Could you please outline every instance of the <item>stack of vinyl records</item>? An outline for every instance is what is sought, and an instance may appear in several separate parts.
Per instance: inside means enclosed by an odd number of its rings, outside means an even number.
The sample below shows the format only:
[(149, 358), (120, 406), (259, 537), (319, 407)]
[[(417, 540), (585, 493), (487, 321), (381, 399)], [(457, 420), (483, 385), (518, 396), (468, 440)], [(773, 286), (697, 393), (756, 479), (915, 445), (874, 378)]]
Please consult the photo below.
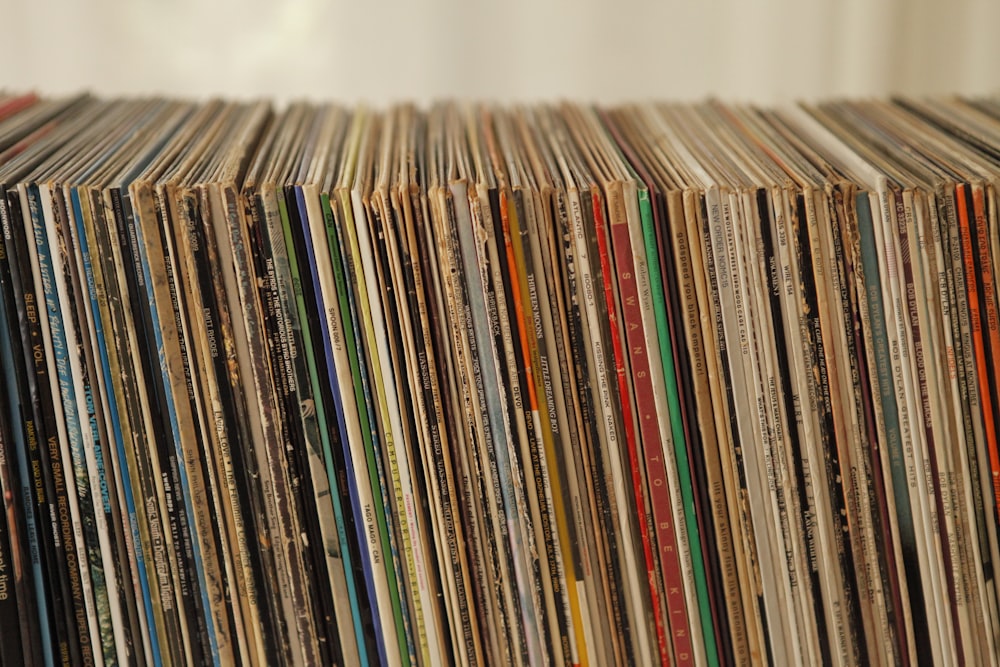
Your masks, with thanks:
[(1000, 499), (1000, 199), (1000, 102), (992, 99), (909, 99), (833, 102), (766, 109), (717, 103), (580, 106), (403, 105), (382, 110), (324, 105), (70, 98), (0, 95), (0, 481), (0, 662), (4, 665), (305, 665), (998, 664), (1000, 653), (997, 564)]

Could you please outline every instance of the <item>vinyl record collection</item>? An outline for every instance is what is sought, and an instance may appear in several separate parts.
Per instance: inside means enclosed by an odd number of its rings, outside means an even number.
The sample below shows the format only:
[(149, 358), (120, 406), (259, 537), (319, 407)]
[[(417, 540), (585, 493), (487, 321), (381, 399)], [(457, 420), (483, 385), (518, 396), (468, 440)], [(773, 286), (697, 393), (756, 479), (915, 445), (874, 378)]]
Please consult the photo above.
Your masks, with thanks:
[(376, 110), (333, 105), (42, 98), (0, 95), (0, 484), (0, 665), (307, 665), (998, 664), (1000, 656), (997, 565), (1000, 498), (1000, 207), (1000, 101), (962, 98), (841, 101), (767, 109), (721, 103), (511, 107), (447, 103)]

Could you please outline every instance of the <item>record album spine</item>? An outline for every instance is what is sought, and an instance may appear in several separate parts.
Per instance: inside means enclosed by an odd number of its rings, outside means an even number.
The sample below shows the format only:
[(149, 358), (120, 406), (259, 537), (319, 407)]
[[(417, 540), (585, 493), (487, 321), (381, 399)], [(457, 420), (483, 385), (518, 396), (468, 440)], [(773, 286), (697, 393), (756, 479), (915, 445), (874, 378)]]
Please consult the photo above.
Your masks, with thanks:
[[(521, 463), (515, 446), (514, 421), (517, 417), (511, 410), (511, 404), (500, 378), (507, 369), (503, 349), (497, 343), (496, 333), (504, 335), (502, 313), (493, 314), (499, 299), (493, 299), (480, 269), (467, 183), (458, 181), (449, 186), (452, 206), (449, 212), (452, 236), (467, 285), (462, 291), (463, 317), (471, 361), (478, 370), (476, 381), (483, 426), (482, 441), (492, 474), (495, 497), (494, 531), (498, 526), (497, 543), (507, 563), (509, 587), (503, 591), (508, 598), (507, 607), (511, 616), (519, 619), (510, 638), (523, 660), (541, 659), (543, 637), (531, 637), (530, 628), (538, 627), (542, 621), (538, 616), (540, 591), (534, 586), (537, 563), (533, 532), (527, 529), (522, 519), (528, 512)], [(500, 226), (503, 221), (494, 215), (494, 225)], [(499, 332), (490, 326), (495, 323), (500, 326)], [(498, 249), (502, 232), (496, 237)]]
[(258, 544), (264, 561), (273, 565), (261, 573), (263, 581), (262, 594), (270, 612), (271, 623), (263, 628), (264, 654), (269, 662), (278, 659), (294, 663), (298, 648), (289, 608), (291, 601), (289, 561), (296, 557), (286, 543), (289, 527), (286, 503), (290, 502), (281, 451), (283, 424), (277, 403), (277, 390), (269, 366), (268, 312), (260, 291), (267, 274), (262, 271), (259, 254), (255, 252), (260, 222), (252, 194), (240, 193), (233, 182), (220, 184), (225, 204), (225, 215), (211, 218), (217, 245), (231, 254), (232, 262), (221, 264), (227, 287), (227, 300), (231, 312), (239, 313), (239, 322), (234, 322), (233, 331), (237, 344), (239, 370), (249, 394), (246, 408), (250, 418), (251, 439), (248, 450), (258, 463), (259, 480), (255, 487), (259, 492), (259, 505), (254, 517), (260, 535)]
[(928, 504), (928, 526), (931, 536), (932, 553), (943, 569), (945, 590), (951, 599), (946, 614), (953, 624), (954, 650), (960, 661), (968, 659), (964, 652), (971, 647), (963, 646), (961, 631), (965, 611), (964, 595), (959, 593), (955, 576), (957, 565), (952, 563), (952, 552), (947, 546), (950, 532), (946, 524), (945, 503), (951, 504), (952, 487), (945, 482), (939, 471), (937, 448), (943, 445), (941, 425), (935, 425), (932, 413), (926, 354), (931, 342), (926, 328), (928, 323), (920, 321), (917, 290), (920, 277), (919, 255), (915, 257), (911, 249), (917, 231), (917, 222), (913, 208), (912, 198), (908, 197), (897, 206), (897, 232), (899, 237), (903, 284), (906, 295), (907, 322), (912, 338), (912, 355), (916, 378), (920, 415), (923, 424), (924, 440), (916, 455), (923, 485), (922, 494)]
[(302, 517), (307, 530), (307, 570), (313, 608), (312, 615), (322, 660), (339, 660), (340, 642), (336, 632), (336, 612), (334, 606), (334, 591), (339, 587), (346, 587), (340, 536), (344, 530), (342, 515), (338, 517), (334, 506), (339, 503), (339, 494), (332, 494), (326, 464), (329, 441), (324, 404), (316, 386), (316, 367), (309, 325), (303, 314), (304, 296), (298, 253), (291, 231), (298, 224), (292, 220), (293, 211), (287, 190), (282, 184), (274, 188), (278, 215), (270, 229), (270, 242), (277, 269), (278, 289), (285, 329), (285, 353), (293, 374), (291, 383), (296, 411), (288, 413), (289, 419), (299, 419), (302, 437), (297, 443), (306, 445), (294, 448), (303, 477)]
[[(0, 393), (0, 495), (2, 499), (2, 515), (0, 519), (0, 661), (9, 664), (26, 664), (23, 640), (30, 639), (30, 634), (22, 633), (22, 615), (28, 618), (32, 611), (26, 599), (31, 593), (26, 585), (24, 563), (20, 547), (24, 534), (20, 525), (20, 488), (17, 488), (14, 473), (14, 436), (13, 405), (18, 394), (9, 391), (10, 387), (5, 378), (4, 386), (9, 392), (5, 395)], [(0, 367), (13, 371), (9, 350), (9, 337), (2, 294), (0, 294)], [(5, 244), (0, 236), (0, 262), (5, 261)], [(26, 648), (29, 661), (32, 657), (30, 643)]]
[[(608, 200), (610, 238), (615, 261), (625, 340), (620, 340), (615, 329), (612, 335), (617, 356), (624, 356), (623, 343), (627, 346), (629, 366), (627, 375), (624, 363), (618, 363), (618, 380), (622, 403), (629, 462), (647, 573), (647, 578), (661, 662), (669, 663), (671, 654), (665, 617), (670, 619), (673, 636), (673, 654), (681, 665), (694, 658), (686, 614), (677, 614), (678, 604), (683, 602), (683, 589), (678, 560), (661, 562), (653, 553), (675, 555), (679, 552), (673, 531), (671, 502), (662, 451), (671, 443), (661, 443), (654, 389), (644, 331), (641, 299), (630, 233), (621, 186), (617, 184), (610, 189)], [(636, 434), (629, 409), (624, 408), (629, 403), (628, 374), (634, 386), (634, 407), (639, 430)], [(640, 465), (645, 468), (646, 480), (640, 475)], [(645, 488), (648, 481), (649, 488), (648, 509)], [(661, 601), (661, 590), (665, 590), (667, 597)], [(663, 585), (658, 581), (662, 571)], [(652, 548), (658, 542), (658, 551)]]
[(181, 462), (177, 459), (180, 448), (172, 393), (165, 384), (159, 361), (159, 321), (152, 298), (149, 294), (148, 257), (144, 252), (133, 208), (120, 188), (111, 188), (108, 193), (114, 218), (124, 274), (119, 280), (124, 280), (130, 299), (132, 323), (135, 327), (140, 361), (147, 385), (153, 437), (154, 471), (158, 469), (157, 491), (173, 548), (169, 552), (170, 571), (175, 580), (175, 591), (182, 624), (185, 650), (190, 652), (190, 657), (200, 659), (208, 646), (209, 634), (201, 590), (196, 582), (197, 572), (194, 539), (189, 515), (190, 509), (184, 497), (189, 494), (186, 478), (182, 479)]
[(584, 326), (582, 286), (577, 274), (578, 263), (574, 241), (575, 233), (571, 218), (573, 211), (579, 211), (579, 203), (564, 191), (560, 191), (555, 204), (558, 224), (554, 232), (551, 253), (557, 256), (561, 268), (562, 298), (565, 310), (563, 316), (565, 361), (561, 361), (565, 401), (567, 408), (573, 467), (568, 468), (570, 475), (576, 474), (576, 496), (574, 516), (583, 586), (579, 597), (585, 601), (590, 614), (583, 622), (589, 630), (587, 645), (590, 660), (601, 661), (611, 634), (602, 632), (608, 621), (602, 594), (600, 567), (603, 558), (601, 541), (596, 535), (591, 539), (597, 514), (596, 500), (590, 490), (594, 488), (591, 463), (597, 438), (591, 387), (588, 381), (590, 371), (583, 330)]
[[(659, 429), (669, 429), (670, 439), (662, 441), (660, 451), (666, 482), (679, 491), (682, 508), (675, 507), (678, 494), (667, 489), (672, 513), (657, 519), (657, 531), (665, 533), (658, 538), (661, 567), (668, 569), (663, 563), (685, 555), (684, 551), (668, 552), (671, 529), (679, 549), (686, 549), (690, 561), (699, 603), (700, 633), (688, 628), (692, 624), (682, 616), (678, 607), (669, 606), (670, 631), (674, 636), (674, 654), (677, 661), (685, 660), (685, 641), (690, 645), (691, 657), (698, 656), (699, 643), (703, 644), (709, 664), (719, 661), (713, 605), (708, 587), (708, 566), (704, 557), (701, 540), (704, 529), (699, 525), (689, 452), (691, 434), (686, 432), (683, 399), (678, 389), (678, 365), (675, 361), (676, 343), (673, 339), (673, 305), (665, 289), (664, 270), (669, 276), (673, 274), (670, 258), (660, 255), (668, 249), (661, 246), (657, 231), (657, 216), (650, 190), (639, 190), (638, 201), (641, 217), (642, 245), (633, 237), (633, 252), (638, 258), (644, 253), (644, 295), (654, 309), (654, 321), (647, 324), (647, 328), (654, 326), (655, 333), (647, 331), (647, 340), (655, 340), (659, 346), (651, 351), (651, 364), (660, 363), (661, 369), (651, 368), (654, 379), (662, 372), (662, 384), (668, 406), (667, 414), (659, 414), (658, 419), (667, 421)], [(669, 602), (673, 593), (681, 596), (673, 605), (683, 602), (683, 585), (672, 591), (667, 582), (666, 594)], [(674, 564), (683, 576), (682, 562)], [(671, 517), (683, 517), (683, 525)], [(693, 633), (686, 638), (681, 632)]]
[(29, 385), (31, 400), (40, 419), (35, 422), (35, 440), (38, 449), (32, 448), (32, 433), (27, 434), (29, 449), (32, 453), (32, 469), (40, 517), (45, 517), (42, 529), (52, 540), (46, 544), (46, 558), (51, 560), (48, 593), (53, 615), (54, 644), (49, 647), (56, 661), (65, 664), (81, 658), (80, 638), (84, 636), (89, 646), (89, 635), (86, 629), (87, 625), (74, 533), (70, 513), (70, 500), (66, 477), (66, 464), (58, 436), (49, 359), (50, 347), (44, 342), (43, 325), (44, 298), (40, 295), (31, 271), (29, 243), (35, 244), (33, 233), (28, 233), (31, 223), (26, 201), (13, 189), (8, 192), (8, 214), (13, 224), (23, 224), (14, 256), (19, 258), (14, 284), (20, 286), (19, 298), (25, 305), (23, 313), (19, 310), (21, 336), (29, 376), (34, 378), (33, 386)]
[(1000, 517), (1000, 449), (997, 445), (997, 435), (996, 416), (1000, 408), (997, 397), (997, 381), (993, 365), (991, 345), (998, 334), (996, 307), (993, 297), (993, 286), (988, 243), (984, 242), (987, 234), (981, 189), (962, 183), (958, 188), (959, 197), (965, 200), (965, 205), (959, 205), (959, 229), (962, 234), (963, 256), (969, 297), (968, 301), (980, 386), (980, 395), (987, 438), (987, 448), (990, 464), (994, 495), (994, 504)]
[[(707, 302), (707, 286), (702, 277), (700, 244), (692, 242), (688, 232), (688, 216), (696, 216), (693, 193), (674, 192), (668, 201), (667, 218), (669, 241), (664, 244), (663, 256), (665, 269), (672, 262), (674, 269), (666, 274), (675, 278), (679, 317), (683, 317), (684, 345), (688, 351), (691, 382), (688, 388), (697, 429), (689, 429), (685, 450), (676, 452), (678, 471), (690, 470), (692, 489), (701, 488), (707, 497), (702, 512), (697, 513), (697, 520), (705, 521), (703, 513), (711, 515), (711, 530), (700, 531), (704, 541), (703, 554), (718, 552), (718, 570), (721, 575), (732, 654), (735, 661), (749, 655), (749, 641), (746, 616), (743, 611), (742, 595), (738, 581), (740, 565), (737, 561), (725, 485), (722, 475), (719, 447), (723, 444), (716, 428), (716, 418), (712, 411), (713, 399), (709, 375), (714, 362), (708, 358), (701, 323), (702, 304)], [(706, 548), (712, 539), (716, 549)], [(701, 446), (695, 450), (695, 441)]]
[(77, 250), (77, 271), (82, 294), (79, 299), (80, 319), (88, 323), (90, 344), (87, 366), (91, 387), (90, 408), (95, 438), (101, 438), (101, 448), (95, 447), (94, 455), (98, 488), (102, 477), (108, 488), (105, 523), (115, 535), (117, 554), (104, 553), (106, 561), (112, 560), (121, 604), (125, 604), (127, 617), (122, 633), (126, 646), (120, 648), (135, 656), (152, 655), (158, 660), (156, 633), (151, 617), (140, 618), (139, 614), (145, 610), (144, 599), (150, 593), (144, 554), (136, 522), (136, 508), (130, 475), (125, 467), (123, 423), (128, 424), (120, 418), (118, 402), (110, 380), (111, 368), (103, 320), (106, 304), (101, 309), (99, 289), (103, 295), (103, 277), (92, 259), (86, 229), (87, 220), (77, 189), (67, 187), (66, 193), (72, 239)]
[[(367, 608), (374, 617), (378, 615), (387, 595), (388, 585), (385, 576), (383, 547), (385, 519), (369, 425), (364, 383), (362, 379), (354, 323), (356, 316), (352, 308), (352, 299), (347, 282), (347, 269), (343, 261), (343, 247), (335, 210), (338, 206), (335, 197), (323, 193), (322, 204), (324, 213), (326, 242), (335, 290), (331, 298), (338, 305), (327, 307), (327, 325), (339, 381), (345, 434), (342, 453), (347, 469), (347, 487), (354, 506), (356, 538), (364, 553), (362, 574), (367, 597)], [(359, 637), (359, 649), (372, 639)], [(377, 640), (380, 629), (370, 629)], [(367, 650), (375, 651), (372, 645)]]
[[(18, 618), (21, 629), (20, 648), (22, 657), (32, 662), (42, 662), (44, 653), (51, 653), (48, 607), (44, 584), (46, 573), (41, 547), (44, 541), (40, 520), (36, 516), (39, 507), (34, 478), (29, 469), (38, 446), (35, 431), (35, 415), (29, 400), (28, 381), (24, 356), (14, 342), (20, 338), (20, 312), (26, 304), (17, 299), (11, 276), (16, 273), (10, 253), (15, 249), (6, 198), (0, 195), (0, 308), (0, 366), (4, 369), (8, 436), (3, 466), (0, 470), (5, 509), (20, 508), (24, 544), (17, 545), (18, 523), (8, 529), (12, 538), (11, 558), (14, 569), (14, 591), (19, 605)], [(32, 629), (36, 623), (41, 626), (37, 632)]]
[(566, 316), (569, 307), (564, 285), (565, 270), (560, 264), (560, 231), (566, 224), (565, 195), (561, 192), (551, 192), (543, 200), (543, 211), (535, 264), (543, 269), (546, 291), (542, 293), (539, 308), (543, 314), (542, 323), (548, 345), (547, 356), (542, 360), (543, 384), (551, 412), (552, 450), (548, 455), (555, 468), (552, 491), (558, 519), (567, 583), (567, 594), (574, 631), (575, 645), (574, 665), (589, 664), (590, 657), (597, 654), (587, 588), (591, 561), (586, 529), (584, 502), (580, 489), (583, 452), (580, 443), (581, 434), (571, 364), (573, 360)]
[[(295, 231), (299, 257), (306, 257), (306, 267), (299, 266), (305, 277), (303, 298), (306, 302), (315, 304), (315, 310), (307, 309), (316, 373), (316, 391), (318, 400), (322, 402), (329, 435), (324, 437), (324, 459), (331, 488), (335, 494), (335, 511), (343, 529), (338, 529), (343, 561), (343, 585), (347, 590), (335, 590), (338, 617), (337, 630), (340, 636), (341, 652), (345, 662), (368, 659), (361, 619), (361, 607), (365, 600), (364, 585), (359, 586), (355, 573), (360, 566), (360, 544), (356, 534), (357, 493), (354, 478), (348, 474), (344, 452), (348, 445), (342, 441), (350, 437), (346, 427), (344, 393), (353, 391), (352, 386), (341, 386), (334, 357), (334, 345), (343, 362), (343, 336), (337, 299), (327, 243), (328, 225), (333, 219), (325, 213), (319, 193), (313, 185), (294, 188), (301, 232)], [(349, 612), (352, 622), (344, 618)]]
[[(538, 239), (532, 193), (525, 188), (514, 190), (514, 207), (510, 211), (514, 259), (517, 268), (517, 286), (513, 285), (522, 355), (525, 360), (525, 377), (527, 392), (527, 406), (526, 419), (533, 423), (534, 440), (529, 442), (532, 475), (535, 487), (533, 503), (537, 504), (541, 527), (540, 535), (536, 530), (536, 540), (544, 545), (545, 555), (542, 565), (543, 601), (553, 637), (552, 655), (556, 661), (567, 661), (575, 650), (566, 592), (566, 580), (562, 556), (561, 537), (558, 531), (553, 492), (560, 482), (554, 478), (553, 437), (549, 406), (551, 390), (546, 391), (548, 357), (544, 350), (545, 343), (539, 299), (540, 291), (545, 290), (544, 277), (536, 267), (533, 249)], [(558, 645), (555, 638), (558, 633)]]
[(357, 653), (357, 641), (350, 621), (358, 604), (353, 572), (352, 556), (348, 542), (348, 528), (342, 501), (343, 496), (334, 463), (333, 450), (337, 433), (334, 424), (335, 416), (329, 411), (328, 388), (322, 381), (320, 370), (325, 364), (325, 357), (319, 334), (318, 322), (311, 315), (307, 303), (315, 303), (315, 285), (316, 259), (307, 229), (311, 223), (302, 187), (286, 188), (286, 211), (283, 215), (283, 232), (288, 250), (299, 323), (298, 334), (301, 338), (301, 349), (308, 371), (310, 404), (305, 404), (314, 410), (315, 427), (318, 432), (308, 441), (310, 465), (314, 481), (313, 486), (318, 511), (333, 512), (333, 521), (321, 518), (321, 533), (324, 537), (323, 550), (333, 599), (326, 601), (332, 613), (333, 629), (329, 631), (328, 643), (338, 643), (342, 661)]
[(887, 441), (886, 445), (896, 511), (896, 524), (899, 528), (901, 545), (909, 592), (918, 652), (931, 649), (920, 644), (928, 641), (927, 618), (924, 603), (924, 580), (919, 568), (917, 537), (911, 503), (907, 490), (907, 473), (904, 462), (902, 425), (899, 416), (896, 385), (898, 381), (893, 372), (888, 335), (888, 322), (880, 281), (879, 261), (877, 257), (873, 211), (867, 194), (858, 194), (858, 200), (862, 255), (874, 343), (877, 375), (882, 396), (881, 400)]
[(465, 552), (460, 546), (468, 538), (459, 519), (456, 484), (454, 476), (455, 463), (450, 449), (455, 443), (448, 436), (444, 398), (439, 378), (441, 360), (434, 346), (433, 315), (433, 301), (430, 294), (429, 277), (432, 265), (427, 239), (420, 236), (425, 233), (426, 217), (418, 188), (410, 186), (400, 197), (406, 223), (401, 240), (401, 246), (410, 294), (411, 319), (419, 329), (414, 332), (424, 409), (429, 413), (428, 428), (430, 455), (425, 463), (429, 470), (428, 478), (440, 499), (444, 538), (450, 564), (450, 577), (441, 584), (449, 587), (454, 586), (455, 609), (451, 609), (452, 619), (457, 613), (461, 634), (457, 639), (465, 653), (465, 660), (472, 664), (483, 658), (475, 630), (475, 612), (471, 607), (471, 588), (468, 582), (469, 568)]
[(273, 253), (272, 244), (284, 243), (280, 233), (275, 193), (266, 194), (266, 187), (262, 186), (249, 194), (253, 222), (251, 244), (257, 265), (259, 298), (263, 308), (271, 375), (275, 384), (282, 429), (279, 442), (272, 443), (269, 455), (275, 487), (282, 545), (288, 556), (285, 571), (278, 574), (284, 577), (286, 586), (285, 621), (297, 640), (292, 650), (297, 654), (296, 659), (308, 663), (316, 659), (319, 648), (312, 616), (312, 597), (308, 594), (310, 572), (309, 553), (304, 549), (299, 537), (306, 528), (306, 504), (310, 495), (307, 490), (308, 481), (299, 452), (289, 444), (303, 441), (301, 409), (296, 396), (296, 375), (293, 367), (285, 305), (287, 283), (279, 275), (278, 263)]
[(366, 514), (366, 521), (372, 514), (378, 527), (377, 533), (369, 526), (367, 539), (372, 556), (375, 597), (379, 619), (376, 627), (382, 638), (378, 643), (380, 659), (393, 664), (400, 661), (406, 640), (402, 622), (396, 563), (395, 538), (392, 529), (392, 504), (385, 467), (379, 452), (381, 445), (375, 381), (371, 368), (372, 340), (364, 319), (365, 277), (359, 254), (355, 225), (364, 222), (356, 218), (349, 191), (345, 189), (337, 192), (339, 219), (339, 250), (345, 279), (343, 287), (338, 283), (342, 304), (348, 304), (344, 312), (351, 314), (350, 327), (345, 327), (348, 337), (348, 348), (364, 442), (366, 471), (374, 501)]
[(89, 380), (84, 368), (83, 335), (75, 307), (76, 291), (70, 268), (74, 250), (66, 232), (66, 209), (52, 199), (54, 192), (45, 186), (33, 192), (41, 209), (41, 222), (44, 228), (37, 231), (46, 235), (50, 254), (48, 268), (43, 267), (54, 292), (51, 302), (59, 313), (54, 317), (50, 312), (50, 327), (54, 341), (59, 336), (62, 342), (53, 346), (65, 349), (61, 361), (57, 356), (57, 370), (66, 423), (80, 518), (89, 570), (91, 592), (91, 643), (93, 651), (103, 653), (105, 660), (117, 658), (113, 625), (121, 625), (120, 611), (113, 560), (102, 557), (112, 551), (106, 517), (111, 512), (107, 477), (98, 468), (96, 460), (102, 448), (99, 432), (91, 418), (93, 414), (93, 398)]

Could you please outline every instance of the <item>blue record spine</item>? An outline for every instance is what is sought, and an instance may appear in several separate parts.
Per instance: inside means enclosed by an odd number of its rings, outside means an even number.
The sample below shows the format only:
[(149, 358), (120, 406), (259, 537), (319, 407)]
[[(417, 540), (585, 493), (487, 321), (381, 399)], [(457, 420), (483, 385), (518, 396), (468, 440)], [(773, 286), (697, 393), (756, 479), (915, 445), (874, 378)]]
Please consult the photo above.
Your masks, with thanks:
[[(125, 510), (128, 517), (128, 529), (131, 535), (136, 567), (150, 643), (150, 651), (154, 666), (160, 667), (162, 663), (158, 637), (150, 599), (149, 579), (146, 568), (145, 557), (139, 532), (134, 493), (130, 475), (123, 469), (126, 458), (126, 445), (115, 392), (110, 390), (113, 385), (105, 335), (95, 279), (92, 258), (83, 221), (83, 214), (79, 191), (74, 188), (71, 192), (71, 204), (76, 222), (79, 248), (86, 281), (87, 293), (93, 318), (93, 325), (105, 390), (103, 400), (110, 418), (109, 435), (114, 438), (113, 446), (116, 450), (120, 474), (118, 479), (125, 502)], [(98, 456), (98, 464), (103, 466), (103, 458)], [(106, 475), (107, 471), (103, 469), (102, 474)]]
[[(96, 612), (96, 618), (88, 619), (76, 608), (81, 657), (85, 660), (92, 659), (92, 652), (97, 648), (91, 645), (86, 629), (95, 619), (100, 627), (110, 628), (110, 615), (93, 505), (86, 463), (74, 382), (70, 366), (69, 348), (56, 286), (55, 270), (45, 227), (37, 183), (25, 187), (31, 226), (34, 238), (34, 252), (40, 277), (58, 385), (58, 392), (72, 467), (72, 475), (66, 474), (67, 490), (71, 497), (70, 512), (74, 524), (74, 533), (78, 545), (82, 542), (84, 553), (78, 554), (78, 573), (70, 572), (71, 580), (78, 578), (84, 601), (84, 612), (92, 614)], [(71, 498), (75, 492), (76, 498), (75, 508)]]
[[(325, 460), (338, 526), (338, 533), (352, 612), (352, 618), (360, 661), (365, 664), (368, 660), (361, 623), (361, 612), (354, 577), (354, 571), (341, 500), (342, 496), (334, 467), (331, 445), (324, 431)], [(306, 253), (306, 260), (310, 268), (309, 275), (313, 277), (313, 290), (316, 312), (323, 313), (327, 312), (319, 283), (315, 252), (309, 226), (320, 222), (310, 222), (304, 191), (300, 185), (295, 190), (295, 198), (302, 226), (301, 235)], [(320, 361), (325, 361), (324, 365), (333, 401), (337, 426), (343, 440), (347, 437), (342, 403), (339, 399), (340, 391), (333, 360), (330, 335), (321, 335), (319, 331), (314, 333), (322, 341), (324, 356)], [(316, 390), (316, 401), (321, 402), (320, 392)], [(347, 475), (349, 486), (353, 481), (353, 476)], [(307, 321), (303, 312), (303, 321)], [(356, 498), (356, 492), (350, 496)]]

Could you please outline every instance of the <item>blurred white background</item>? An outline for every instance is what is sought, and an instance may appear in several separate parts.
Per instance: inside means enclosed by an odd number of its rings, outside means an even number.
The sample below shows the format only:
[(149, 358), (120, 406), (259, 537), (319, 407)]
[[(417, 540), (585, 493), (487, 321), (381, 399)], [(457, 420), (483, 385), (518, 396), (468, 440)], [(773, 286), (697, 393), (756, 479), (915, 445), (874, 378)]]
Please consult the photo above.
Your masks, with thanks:
[(338, 2), (318, 0), (0, 0), (4, 27), (0, 41), (1, 84), (14, 89), (35, 89), (52, 94), (88, 89), (103, 94), (161, 93), (201, 98), (211, 96), (331, 99), (380, 103), (406, 98), (423, 102), (443, 96), (519, 101), (568, 97), (604, 102), (655, 97), (683, 100), (715, 95), (729, 100), (767, 103), (841, 95), (917, 94), (951, 92), (978, 94), (1000, 90), (1000, 2), (968, 0), (672, 0), (660, 2), (565, 0), (517, 0), (502, 2)]

